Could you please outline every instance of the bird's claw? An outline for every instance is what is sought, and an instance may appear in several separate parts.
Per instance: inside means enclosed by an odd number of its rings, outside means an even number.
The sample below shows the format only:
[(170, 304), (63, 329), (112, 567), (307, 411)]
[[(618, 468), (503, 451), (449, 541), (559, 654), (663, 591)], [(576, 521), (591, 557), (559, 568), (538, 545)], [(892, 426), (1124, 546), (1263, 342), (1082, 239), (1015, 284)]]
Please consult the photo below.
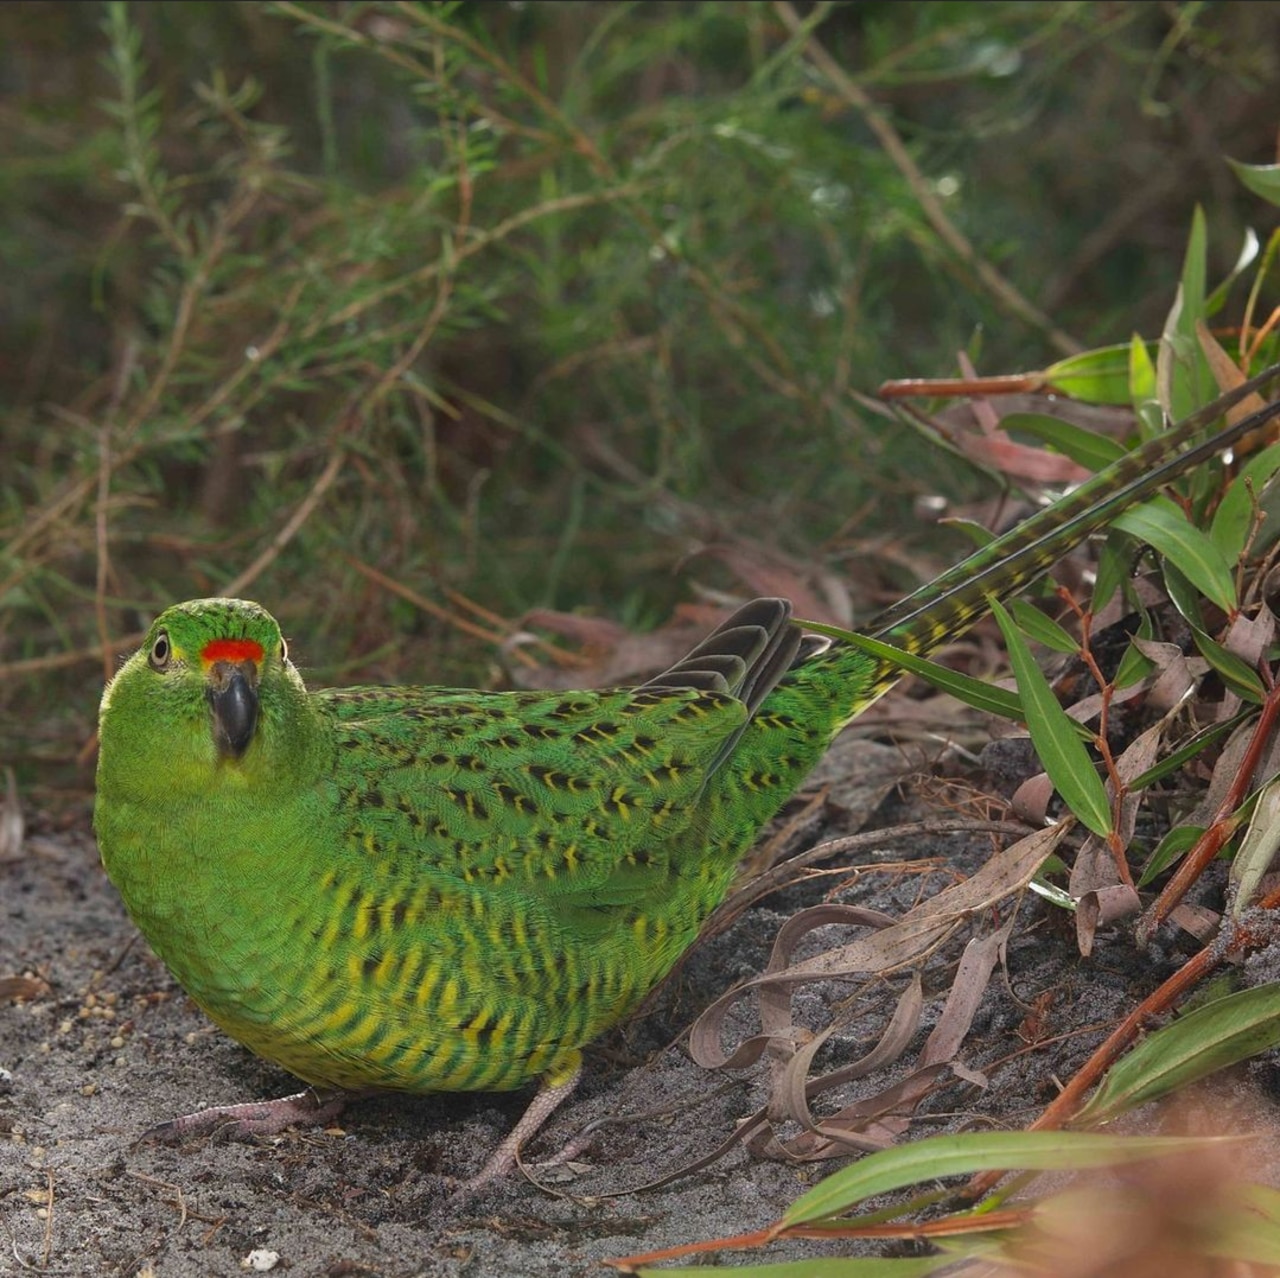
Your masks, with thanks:
[(349, 1098), (345, 1093), (318, 1093), (308, 1090), (270, 1101), (210, 1107), (157, 1124), (142, 1134), (134, 1144), (152, 1141), (173, 1144), (189, 1138), (218, 1134), (233, 1139), (249, 1140), (273, 1136), (291, 1126), (317, 1125), (328, 1121), (340, 1113)]

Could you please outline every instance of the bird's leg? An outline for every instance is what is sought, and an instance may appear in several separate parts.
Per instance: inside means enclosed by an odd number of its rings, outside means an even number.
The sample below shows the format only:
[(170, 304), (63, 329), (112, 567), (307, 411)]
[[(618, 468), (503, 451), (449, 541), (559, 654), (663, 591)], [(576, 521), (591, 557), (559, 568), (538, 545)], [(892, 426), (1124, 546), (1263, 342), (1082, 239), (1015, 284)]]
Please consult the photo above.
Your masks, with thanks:
[(571, 1072), (558, 1083), (544, 1083), (513, 1129), (497, 1148), (478, 1174), (467, 1181), (462, 1192), (467, 1195), (506, 1175), (516, 1164), (518, 1151), (523, 1143), (537, 1132), (556, 1109), (566, 1100), (576, 1087), (581, 1071), (580, 1063), (575, 1062)]
[(189, 1137), (221, 1132), (240, 1138), (276, 1135), (290, 1125), (315, 1125), (329, 1121), (342, 1111), (347, 1102), (369, 1093), (338, 1090), (317, 1091), (308, 1089), (298, 1093), (270, 1101), (211, 1107), (158, 1124), (144, 1133), (140, 1140), (176, 1141)]

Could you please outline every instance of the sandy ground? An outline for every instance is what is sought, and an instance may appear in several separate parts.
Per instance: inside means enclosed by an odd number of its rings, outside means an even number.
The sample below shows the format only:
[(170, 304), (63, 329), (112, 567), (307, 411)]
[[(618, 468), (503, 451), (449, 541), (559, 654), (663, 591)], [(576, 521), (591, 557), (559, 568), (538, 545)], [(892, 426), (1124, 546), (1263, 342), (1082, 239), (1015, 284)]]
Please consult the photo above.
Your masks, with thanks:
[[(257, 1145), (213, 1139), (172, 1147), (136, 1140), (149, 1126), (198, 1107), (285, 1094), (293, 1082), (210, 1027), (136, 935), (98, 863), (85, 809), (54, 826), (35, 815), (22, 856), (0, 866), (0, 977), (31, 973), (47, 985), (31, 1000), (0, 1005), (0, 1273), (185, 1277), (242, 1274), (251, 1256), (300, 1276), (605, 1275), (601, 1260), (763, 1226), (834, 1164), (793, 1167), (733, 1152), (714, 1167), (654, 1192), (597, 1197), (642, 1184), (707, 1152), (764, 1099), (759, 1072), (724, 1077), (697, 1068), (675, 1042), (699, 1010), (735, 981), (761, 969), (777, 926), (796, 907), (819, 899), (829, 882), (799, 886), (748, 911), (730, 931), (700, 946), (643, 1019), (595, 1046), (581, 1089), (526, 1152), (531, 1164), (549, 1156), (589, 1123), (613, 1117), (580, 1160), (580, 1174), (550, 1195), (516, 1176), (458, 1208), (448, 1201), (457, 1177), (475, 1172), (521, 1111), (527, 1095), (374, 1099), (352, 1106), (329, 1131), (296, 1131)], [(962, 1057), (991, 1079), (986, 1090), (954, 1077), (920, 1108), (913, 1135), (982, 1122), (1017, 1127), (1032, 1118), (1099, 1039), (1106, 1025), (1185, 958), (1172, 937), (1167, 951), (1137, 954), (1124, 932), (1105, 933), (1090, 965), (1080, 963), (1065, 916), (1029, 902), (1009, 951), (1009, 979), (993, 979)], [(856, 828), (872, 808), (875, 822), (903, 818), (902, 800), (888, 791), (902, 759), (881, 747), (852, 741), (829, 761), (827, 777), (867, 779), (856, 793), (837, 791), (805, 838), (828, 838)], [(922, 891), (918, 876), (866, 874), (847, 898), (899, 913)], [(944, 855), (951, 869), (972, 870), (990, 846), (976, 839), (968, 845), (885, 847), (885, 861)], [(797, 1241), (756, 1258), (773, 1261), (822, 1254), (817, 1244)], [(1265, 1061), (1248, 1067), (1256, 1089), (1276, 1073)], [(832, 1045), (832, 1056), (865, 1049), (854, 1036)]]

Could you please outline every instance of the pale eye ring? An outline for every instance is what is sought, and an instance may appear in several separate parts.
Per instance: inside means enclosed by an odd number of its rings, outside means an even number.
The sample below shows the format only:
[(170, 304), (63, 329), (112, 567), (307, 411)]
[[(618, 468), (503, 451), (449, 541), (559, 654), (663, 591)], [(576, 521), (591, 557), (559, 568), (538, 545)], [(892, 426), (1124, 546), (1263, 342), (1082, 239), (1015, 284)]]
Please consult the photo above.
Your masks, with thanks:
[(286, 639), (281, 635), (280, 646), (280, 658), (282, 665), (288, 661), (288, 644)]
[(156, 636), (152, 644), (149, 654), (149, 664), (157, 671), (166, 669), (171, 659), (171, 645), (167, 632), (162, 630)]

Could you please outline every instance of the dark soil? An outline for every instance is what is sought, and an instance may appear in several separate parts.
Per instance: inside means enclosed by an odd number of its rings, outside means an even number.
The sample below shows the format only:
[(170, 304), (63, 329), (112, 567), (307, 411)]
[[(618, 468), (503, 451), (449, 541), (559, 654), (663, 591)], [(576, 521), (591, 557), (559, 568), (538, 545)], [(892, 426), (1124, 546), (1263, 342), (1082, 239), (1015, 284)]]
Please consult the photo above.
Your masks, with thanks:
[[(574, 1168), (580, 1173), (545, 1192), (516, 1175), (458, 1207), (449, 1200), (458, 1178), (474, 1173), (523, 1109), (526, 1094), (374, 1099), (354, 1105), (327, 1131), (294, 1131), (259, 1145), (204, 1139), (177, 1148), (138, 1140), (152, 1125), (198, 1107), (285, 1094), (297, 1085), (209, 1026), (138, 937), (100, 866), (85, 811), (59, 829), (36, 817), (20, 856), (0, 866), (0, 977), (28, 974), (45, 984), (32, 998), (0, 1004), (0, 1273), (185, 1277), (242, 1274), (252, 1254), (296, 1275), (604, 1275), (601, 1260), (762, 1227), (836, 1163), (794, 1167), (733, 1152), (713, 1167), (652, 1192), (595, 1197), (643, 1184), (706, 1154), (764, 1100), (763, 1072), (721, 1077), (696, 1067), (674, 1041), (701, 1009), (736, 980), (761, 970), (777, 926), (793, 909), (821, 898), (831, 879), (794, 887), (745, 913), (730, 930), (698, 947), (644, 1018), (594, 1048), (582, 1086), (525, 1153), (535, 1175), (565, 1173), (536, 1167), (588, 1124), (611, 1117)], [(1068, 917), (1027, 898), (1010, 950), (1007, 980), (997, 971), (961, 1057), (987, 1077), (987, 1088), (953, 1076), (917, 1111), (912, 1136), (981, 1123), (1018, 1128), (1033, 1118), (1116, 1020), (1185, 958), (1172, 934), (1164, 952), (1138, 953), (1125, 929), (1104, 933), (1090, 962), (1079, 959)], [(901, 801), (888, 793), (901, 755), (850, 737), (834, 752), (824, 775), (839, 782), (806, 839), (834, 837), (857, 828), (872, 808), (875, 822), (904, 819)], [(843, 898), (897, 913), (981, 863), (988, 839), (883, 848), (884, 873), (864, 874)], [(1237, 1072), (1224, 1104), (1255, 1105), (1275, 1069), (1265, 1058)], [(889, 869), (889, 862), (941, 857), (946, 869), (925, 878)], [(819, 1243), (795, 1242), (769, 1250), (769, 1261), (823, 1254)], [(835, 1042), (832, 1055), (867, 1050), (851, 1038)], [(945, 990), (947, 955), (934, 973)], [(851, 795), (847, 778), (871, 778)]]

